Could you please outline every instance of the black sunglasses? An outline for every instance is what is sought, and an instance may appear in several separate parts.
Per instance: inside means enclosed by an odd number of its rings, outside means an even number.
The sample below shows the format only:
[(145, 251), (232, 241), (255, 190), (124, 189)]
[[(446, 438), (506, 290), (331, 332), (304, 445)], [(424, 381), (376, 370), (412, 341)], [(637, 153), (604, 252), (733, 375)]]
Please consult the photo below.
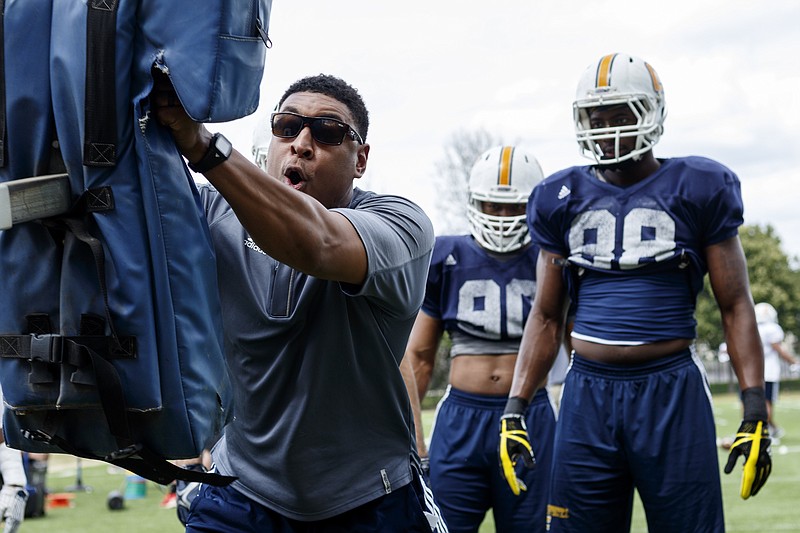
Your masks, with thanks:
[(295, 138), (305, 126), (309, 127), (312, 136), (317, 142), (328, 145), (341, 145), (347, 135), (360, 144), (364, 143), (362, 137), (349, 125), (339, 120), (327, 117), (311, 117), (289, 112), (276, 112), (271, 115), (271, 129), (274, 136), (280, 138)]

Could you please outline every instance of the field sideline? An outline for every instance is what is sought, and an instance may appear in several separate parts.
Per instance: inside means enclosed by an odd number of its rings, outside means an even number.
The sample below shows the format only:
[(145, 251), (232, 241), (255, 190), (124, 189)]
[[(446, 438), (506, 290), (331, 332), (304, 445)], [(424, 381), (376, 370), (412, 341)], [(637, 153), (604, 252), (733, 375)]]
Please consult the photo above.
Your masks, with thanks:
[[(164, 509), (158, 506), (167, 488), (148, 482), (145, 498), (126, 501), (124, 510), (110, 511), (106, 505), (107, 494), (112, 490), (125, 490), (127, 475), (102, 463), (82, 461), (82, 481), (92, 492), (74, 492), (74, 506), (49, 509), (44, 517), (26, 520), (19, 531), (27, 533), (80, 533), (106, 531), (121, 533), (175, 533), (183, 531), (173, 509)], [(773, 447), (773, 472), (768, 482), (758, 495), (745, 502), (738, 496), (741, 468), (741, 460), (733, 474), (722, 476), (727, 531), (732, 533), (791, 532), (800, 533), (800, 391), (782, 391), (776, 410), (776, 420), (787, 431), (779, 445)], [(735, 432), (740, 422), (740, 406), (736, 395), (726, 393), (713, 396), (718, 437), (729, 436)], [(53, 456), (48, 476), (48, 488), (51, 493), (63, 492), (76, 483), (76, 460), (69, 456)], [(647, 532), (643, 511), (637, 500), (632, 531), (636, 533)], [(492, 517), (488, 516), (481, 528), (480, 533), (494, 532)], [(434, 410), (428, 409), (423, 412), (423, 422), (429, 430)], [(720, 472), (727, 457), (727, 452), (720, 450)]]

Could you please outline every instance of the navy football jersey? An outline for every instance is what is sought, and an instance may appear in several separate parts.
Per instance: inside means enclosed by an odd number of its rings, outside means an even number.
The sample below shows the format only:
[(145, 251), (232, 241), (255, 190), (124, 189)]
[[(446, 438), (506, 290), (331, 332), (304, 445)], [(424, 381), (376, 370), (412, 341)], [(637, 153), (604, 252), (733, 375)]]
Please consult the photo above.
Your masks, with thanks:
[(535, 188), (529, 200), (527, 218), (533, 241), (541, 248), (566, 257), (571, 267), (567, 282), (576, 308), (573, 337), (609, 344), (642, 344), (666, 339), (695, 337), (694, 307), (707, 267), (703, 248), (735, 236), (744, 220), (739, 179), (733, 172), (717, 162), (701, 157), (662, 159), (660, 168), (649, 177), (629, 187), (621, 187), (599, 180), (591, 166), (572, 167), (552, 175)]
[(443, 321), (445, 328), (454, 340), (464, 335), (491, 342), (481, 343), (480, 353), (507, 353), (516, 352), (535, 292), (535, 267), (538, 251), (535, 245), (511, 254), (491, 254), (477, 244), (471, 235), (439, 236), (436, 240), (429, 270), (425, 299), (422, 308), (428, 315)]

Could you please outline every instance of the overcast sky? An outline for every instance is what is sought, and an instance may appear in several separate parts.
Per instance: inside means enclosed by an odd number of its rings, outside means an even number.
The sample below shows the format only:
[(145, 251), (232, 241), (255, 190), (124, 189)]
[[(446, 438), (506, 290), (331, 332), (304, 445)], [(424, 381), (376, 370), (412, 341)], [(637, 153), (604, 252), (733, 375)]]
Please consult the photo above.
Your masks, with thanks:
[(788, 255), (800, 257), (800, 38), (800, 2), (793, 0), (673, 0), (669, 3), (626, 0), (493, 0), (406, 0), (398, 3), (375, 0), (274, 0), (269, 32), (273, 45), (268, 51), (259, 110), (253, 115), (234, 122), (210, 126), (226, 134), (240, 151), (251, 154), (253, 127), (269, 113), (289, 83), (309, 74), (326, 73), (341, 77), (359, 89), (370, 111), (370, 157), (366, 176), (356, 184), (362, 188), (404, 195), (420, 204), (440, 228), (433, 195), (447, 193), (437, 188), (435, 166), (449, 137), (458, 130), (485, 128), (507, 141), (525, 145), (536, 154), (546, 175), (571, 165), (589, 163), (579, 155), (574, 136), (571, 106), (579, 76), (588, 65), (606, 53), (622, 52), (643, 58), (656, 69), (664, 85), (668, 111), (664, 135), (654, 151), (658, 157), (703, 155), (717, 160), (734, 170), (742, 181), (746, 224), (773, 224)]

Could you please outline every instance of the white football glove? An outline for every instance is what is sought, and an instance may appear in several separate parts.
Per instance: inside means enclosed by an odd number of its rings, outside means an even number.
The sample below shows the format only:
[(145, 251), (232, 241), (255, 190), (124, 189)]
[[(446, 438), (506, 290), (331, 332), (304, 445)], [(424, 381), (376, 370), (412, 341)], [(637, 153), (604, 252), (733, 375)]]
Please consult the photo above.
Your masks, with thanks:
[(0, 443), (0, 471), (2, 475), (4, 484), (0, 490), (0, 520), (5, 520), (4, 533), (15, 533), (24, 519), (25, 509), (28, 495), (24, 487), (27, 481), (22, 460), (22, 453), (18, 450), (9, 448), (5, 443)]
[(17, 532), (21, 523), (23, 522), (28, 494), (24, 487), (9, 485), (4, 485), (0, 491), (0, 515), (5, 521), (4, 533), (13, 533)]

